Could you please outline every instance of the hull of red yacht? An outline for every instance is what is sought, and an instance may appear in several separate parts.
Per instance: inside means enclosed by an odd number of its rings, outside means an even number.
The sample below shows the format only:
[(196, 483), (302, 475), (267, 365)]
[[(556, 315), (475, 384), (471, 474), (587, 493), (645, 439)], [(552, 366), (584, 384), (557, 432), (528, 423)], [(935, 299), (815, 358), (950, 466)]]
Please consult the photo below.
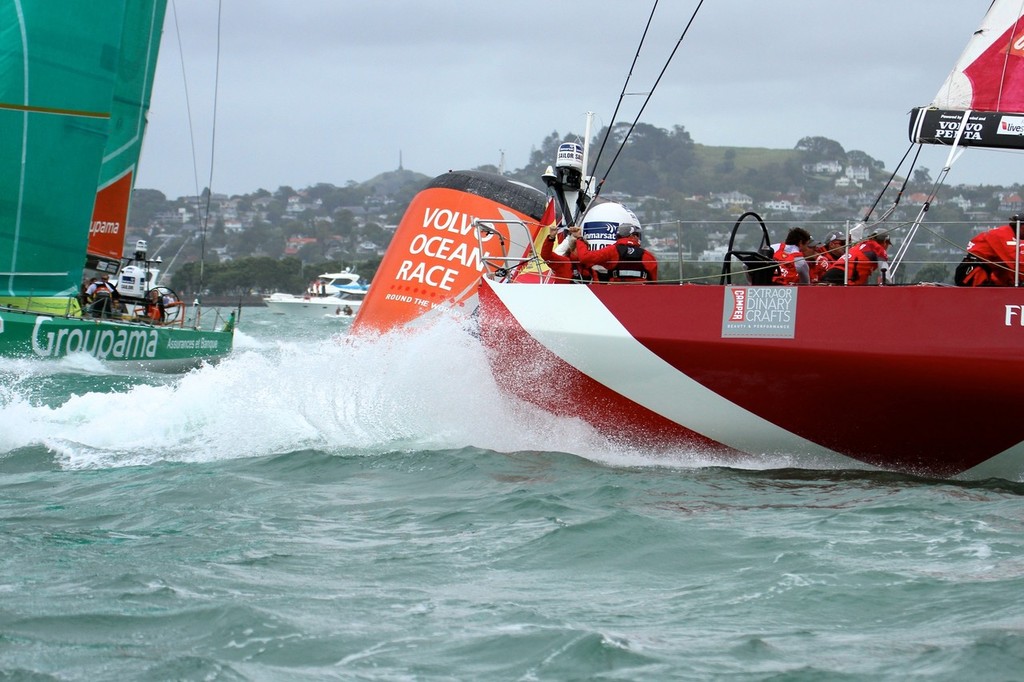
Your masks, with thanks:
[(681, 446), (731, 456), (783, 455), (797, 466), (873, 468), (939, 477), (1020, 479), (1024, 471), (1024, 424), (1017, 416), (1024, 387), (1024, 290), (935, 287), (751, 287), (696, 285), (538, 285), (496, 283), (485, 279), (480, 288), (480, 331), (498, 383), (507, 391), (551, 411), (583, 419), (612, 437), (638, 446)]

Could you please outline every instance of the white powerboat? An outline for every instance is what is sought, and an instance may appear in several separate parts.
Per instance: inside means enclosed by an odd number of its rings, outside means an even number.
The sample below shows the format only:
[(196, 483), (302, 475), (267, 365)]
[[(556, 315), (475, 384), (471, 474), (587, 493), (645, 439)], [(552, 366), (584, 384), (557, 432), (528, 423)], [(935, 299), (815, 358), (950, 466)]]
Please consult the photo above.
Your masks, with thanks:
[(322, 274), (300, 295), (276, 292), (263, 299), (268, 308), (275, 314), (298, 314), (311, 317), (332, 316), (351, 316), (359, 309), (369, 289), (369, 285), (354, 272), (346, 270), (341, 272)]
[(302, 296), (283, 293), (275, 293), (263, 300), (266, 305), (274, 314), (299, 314), (311, 317), (319, 317), (325, 315), (352, 315), (359, 309), (367, 292), (339, 292), (334, 294), (324, 296), (302, 295)]

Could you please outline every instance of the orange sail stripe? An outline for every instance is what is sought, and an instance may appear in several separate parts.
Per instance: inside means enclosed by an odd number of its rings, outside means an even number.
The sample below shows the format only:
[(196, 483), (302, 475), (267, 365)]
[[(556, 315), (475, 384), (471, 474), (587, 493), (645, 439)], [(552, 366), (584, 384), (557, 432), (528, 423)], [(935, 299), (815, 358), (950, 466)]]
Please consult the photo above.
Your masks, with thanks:
[(92, 219), (90, 225), (87, 252), (92, 255), (108, 257), (119, 260), (122, 255), (127, 223), (128, 212), (131, 195), (133, 173), (129, 171), (115, 181), (97, 192)]

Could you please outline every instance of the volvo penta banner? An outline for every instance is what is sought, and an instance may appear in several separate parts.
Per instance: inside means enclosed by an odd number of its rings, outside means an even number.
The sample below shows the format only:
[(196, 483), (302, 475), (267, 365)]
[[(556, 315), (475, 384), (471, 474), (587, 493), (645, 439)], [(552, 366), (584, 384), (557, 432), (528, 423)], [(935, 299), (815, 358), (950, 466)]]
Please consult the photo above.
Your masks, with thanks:
[(936, 109), (916, 108), (911, 112), (910, 133), (910, 140), (915, 143), (952, 145), (957, 139), (958, 130), (963, 127), (958, 144), (962, 146), (1017, 149), (1024, 148), (1024, 114), (1009, 112), (985, 112), (971, 111), (964, 122), (965, 111)]

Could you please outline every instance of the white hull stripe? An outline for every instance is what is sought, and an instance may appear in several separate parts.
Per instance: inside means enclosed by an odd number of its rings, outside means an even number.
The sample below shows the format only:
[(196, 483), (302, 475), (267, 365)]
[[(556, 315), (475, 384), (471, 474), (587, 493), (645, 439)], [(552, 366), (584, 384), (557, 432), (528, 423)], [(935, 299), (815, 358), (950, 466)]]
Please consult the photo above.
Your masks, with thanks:
[[(588, 285), (496, 284), (487, 282), (523, 328), (549, 351), (583, 373), (623, 396), (699, 434), (737, 450), (751, 454), (792, 455), (810, 456), (820, 467), (875, 468), (791, 433), (726, 399), (671, 366), (637, 341), (593, 294)], [(616, 358), (628, 358), (628, 362), (617, 362)]]

